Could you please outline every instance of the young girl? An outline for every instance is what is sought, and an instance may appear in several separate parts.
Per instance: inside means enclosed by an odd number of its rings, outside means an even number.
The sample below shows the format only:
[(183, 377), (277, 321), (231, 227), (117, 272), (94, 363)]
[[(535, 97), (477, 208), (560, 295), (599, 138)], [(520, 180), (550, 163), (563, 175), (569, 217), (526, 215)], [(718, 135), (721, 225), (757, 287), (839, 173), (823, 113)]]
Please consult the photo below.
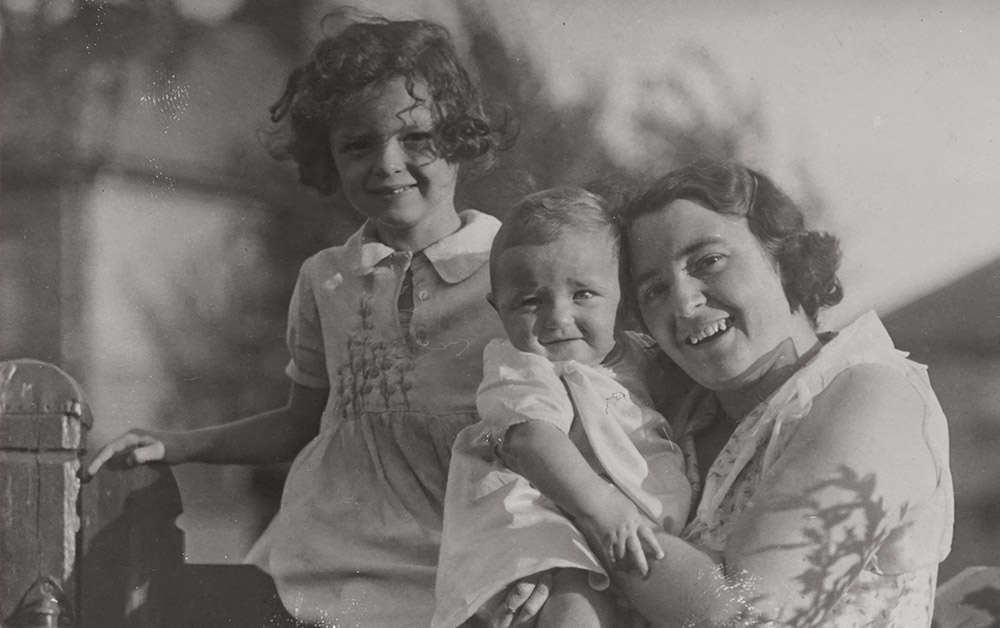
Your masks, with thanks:
[(476, 400), (483, 423), (464, 429), (455, 443), (448, 482), (434, 628), (453, 628), (474, 615), (491, 614), (510, 582), (557, 567), (552, 592), (539, 617), (538, 626), (611, 626), (615, 620), (615, 601), (606, 593), (608, 565), (647, 572), (646, 551), (663, 558), (653, 531), (678, 532), (686, 519), (691, 495), (680, 450), (669, 439), (669, 425), (653, 408), (646, 386), (646, 377), (662, 381), (655, 369), (655, 346), (641, 335), (617, 331), (620, 296), (618, 269), (619, 232), (596, 195), (568, 186), (530, 195), (510, 211), (493, 245), (490, 263), (493, 289), (490, 300), (500, 315), (508, 339), (489, 342), (484, 354), (484, 376)]
[(105, 446), (89, 468), (90, 474), (115, 455), (132, 464), (151, 462), (269, 463), (294, 458), (283, 493), (281, 509), (248, 558), (272, 575), (285, 608), (297, 619), (316, 625), (380, 627), (417, 626), (430, 624), (449, 451), (458, 431), (477, 420), (474, 394), (480, 379), (483, 346), (502, 331), (485, 298), (489, 291), (488, 255), (499, 221), (481, 212), (455, 210), (454, 193), (460, 163), (492, 158), (505, 139), (504, 129), (485, 116), (478, 91), (461, 65), (445, 28), (427, 21), (357, 20), (318, 44), (308, 62), (291, 73), (284, 95), (271, 110), (274, 121), (290, 121), (288, 151), (298, 164), (302, 182), (326, 194), (339, 190), (368, 221), (342, 245), (318, 252), (303, 264), (290, 307), (287, 337), (291, 358), (286, 370), (293, 383), (286, 407), (219, 427), (176, 433), (135, 430)]

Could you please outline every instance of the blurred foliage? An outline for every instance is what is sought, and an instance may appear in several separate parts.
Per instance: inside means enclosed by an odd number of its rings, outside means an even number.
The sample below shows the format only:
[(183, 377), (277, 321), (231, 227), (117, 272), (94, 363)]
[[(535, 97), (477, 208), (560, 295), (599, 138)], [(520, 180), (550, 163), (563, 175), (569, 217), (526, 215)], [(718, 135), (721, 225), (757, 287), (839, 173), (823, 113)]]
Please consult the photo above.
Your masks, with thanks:
[[(170, 402), (163, 408), (164, 423), (183, 428), (228, 419), (281, 402), (288, 382), (276, 366), (286, 361), (283, 339), (286, 309), (297, 268), (306, 256), (342, 237), (356, 225), (340, 198), (321, 199), (296, 184), (292, 173), (269, 162), (263, 150), (251, 156), (246, 145), (234, 146), (226, 163), (217, 164), (217, 176), (170, 171), (172, 164), (154, 167), (153, 184), (190, 185), (261, 208), (230, 237), (243, 240), (257, 253), (230, 260), (208, 280), (203, 268), (219, 253), (206, 251), (206, 258), (179, 261), (175, 276), (167, 278), (180, 304), (174, 309), (141, 304), (141, 290), (134, 291), (170, 379)], [(41, 2), (33, 14), (3, 12), (2, 66), (3, 151), (47, 166), (65, 160), (92, 173), (113, 158), (112, 131), (122, 118), (127, 80), (148, 81), (155, 106), (166, 116), (179, 106), (176, 90), (193, 55), (206, 54), (205, 42), (215, 29), (249, 25), (276, 44), (289, 68), (304, 54), (314, 25), (306, 24), (322, 3), (249, 0), (227, 21), (210, 25), (191, 20), (170, 0), (66, 1), (59, 16), (47, 15)], [(719, 103), (702, 99), (686, 75), (665, 73), (640, 85), (640, 106), (630, 114), (635, 144), (625, 160), (600, 136), (599, 123), (614, 95), (606, 82), (592, 77), (585, 98), (573, 103), (556, 103), (546, 90), (542, 71), (528, 52), (505, 42), (489, 14), (474, 4), (455, 0), (454, 5), (470, 45), (471, 60), (489, 100), (509, 107), (522, 129), (516, 145), (493, 171), (478, 177), (466, 177), (459, 191), (459, 204), (498, 214), (527, 191), (564, 183), (590, 183), (595, 190), (610, 196), (648, 171), (662, 172), (697, 155), (739, 157), (746, 144), (760, 142), (764, 132), (759, 104), (740, 102), (731, 83), (703, 50), (688, 55), (686, 69), (707, 76), (728, 115), (718, 116)], [(683, 103), (683, 117), (647, 104), (664, 100)], [(217, 81), (238, 81), (238, 76), (218, 76)], [(220, 243), (221, 249), (237, 251), (232, 244)]]
[[(289, 170), (269, 162), (263, 150), (250, 156), (247, 145), (235, 146), (213, 174), (173, 172), (169, 163), (152, 175), (153, 183), (190, 186), (248, 204), (247, 219), (220, 246), (225, 267), (204, 271), (219, 259), (218, 251), (178, 262), (175, 275), (168, 278), (179, 304), (173, 309), (142, 303), (139, 274), (134, 292), (169, 377), (169, 401), (163, 406), (161, 422), (173, 427), (191, 427), (233, 418), (282, 403), (288, 384), (279, 367), (287, 360), (283, 339), (286, 310), (298, 265), (310, 254), (342, 238), (360, 222), (350, 215), (342, 198), (322, 199), (298, 185)], [(470, 47), (471, 60), (489, 100), (509, 107), (521, 128), (517, 143), (492, 172), (463, 180), (458, 193), (459, 204), (499, 214), (525, 192), (564, 183), (587, 183), (594, 190), (615, 198), (642, 176), (661, 173), (700, 155), (741, 159), (767, 142), (761, 102), (744, 97), (705, 50), (691, 49), (658, 75), (637, 77), (635, 106), (621, 122), (625, 147), (612, 145), (600, 130), (617, 95), (604, 77), (590, 76), (583, 99), (560, 103), (549, 93), (538, 59), (498, 34), (499, 23), (477, 4), (452, 0)], [(77, 1), (56, 19), (45, 15), (42, 2), (34, 14), (14, 14), (4, 8), (0, 76), (0, 141), (8, 158), (12, 155), (49, 167), (65, 161), (92, 174), (114, 157), (111, 130), (121, 121), (128, 79), (148, 81), (157, 108), (173, 108), (177, 83), (195, 54), (211, 54), (204, 43), (215, 30), (247, 25), (273, 42), (289, 68), (305, 54), (319, 2), (249, 0), (226, 21), (207, 25), (188, 18), (171, 0)], [(239, 76), (218, 76), (218, 81), (239, 81)]]

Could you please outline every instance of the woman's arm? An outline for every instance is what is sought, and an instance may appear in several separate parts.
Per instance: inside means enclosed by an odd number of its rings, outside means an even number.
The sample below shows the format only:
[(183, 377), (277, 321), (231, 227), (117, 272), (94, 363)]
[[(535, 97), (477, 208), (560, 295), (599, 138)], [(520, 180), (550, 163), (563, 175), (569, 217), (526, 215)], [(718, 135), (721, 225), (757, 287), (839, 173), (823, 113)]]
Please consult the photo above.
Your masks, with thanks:
[[(817, 399), (774, 466), (765, 474), (749, 508), (740, 514), (721, 557), (711, 557), (677, 538), (660, 537), (667, 558), (654, 564), (647, 581), (623, 573), (614, 580), (645, 616), (658, 626), (765, 625), (767, 621), (796, 628), (805, 628), (823, 622), (824, 614), (854, 580), (891, 530), (898, 524), (908, 507), (924, 502), (935, 489), (937, 469), (923, 434), (924, 405), (920, 396), (902, 376), (882, 366), (866, 365), (845, 370)], [(746, 624), (737, 623), (741, 613)]]
[(640, 514), (636, 506), (613, 485), (601, 478), (590, 466), (577, 448), (563, 431), (546, 421), (528, 420), (511, 426), (507, 430), (498, 452), (505, 466), (526, 478), (543, 494), (567, 512), (587, 538), (591, 548), (600, 553), (607, 566), (628, 557), (629, 562), (622, 567), (634, 566), (641, 575), (649, 571), (644, 549), (660, 558), (661, 553), (652, 528)]
[(316, 389), (292, 384), (287, 404), (281, 408), (223, 425), (181, 432), (171, 432), (134, 429), (106, 444), (87, 468), (87, 475), (93, 475), (106, 463), (119, 463), (124, 466), (154, 462), (173, 464), (188, 462), (199, 462), (221, 464), (266, 464), (291, 460), (319, 431), (320, 421), (329, 393), (329, 389)]

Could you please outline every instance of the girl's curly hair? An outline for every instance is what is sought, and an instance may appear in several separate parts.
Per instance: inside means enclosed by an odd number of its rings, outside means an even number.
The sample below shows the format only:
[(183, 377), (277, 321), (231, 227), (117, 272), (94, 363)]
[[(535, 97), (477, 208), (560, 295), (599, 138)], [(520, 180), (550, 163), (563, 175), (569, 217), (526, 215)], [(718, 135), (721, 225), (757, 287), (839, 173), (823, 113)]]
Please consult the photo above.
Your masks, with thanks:
[[(315, 47), (307, 62), (291, 71), (282, 95), (270, 109), (272, 122), (289, 124), (281, 138), (272, 140), (270, 148), (276, 157), (294, 159), (298, 166), (301, 182), (325, 195), (333, 193), (339, 187), (339, 176), (334, 164), (330, 143), (331, 132), (338, 122), (369, 90), (395, 78), (403, 78), (408, 92), (418, 104), (426, 101), (435, 118), (434, 153), (450, 162), (470, 162), (482, 168), (492, 166), (498, 152), (511, 145), (517, 130), (505, 109), (491, 116), (486, 112), (478, 88), (461, 64), (447, 29), (436, 23), (424, 20), (390, 20), (349, 9), (341, 9), (325, 16), (323, 25), (348, 23), (337, 31), (324, 37)], [(418, 82), (427, 86), (427, 99), (420, 98), (413, 91)]]
[(838, 238), (828, 233), (805, 229), (803, 211), (767, 177), (736, 162), (728, 161), (702, 160), (664, 175), (622, 208), (621, 215), (626, 227), (639, 216), (657, 211), (676, 200), (688, 200), (721, 214), (746, 218), (751, 232), (778, 264), (784, 292), (793, 312), (800, 307), (815, 325), (819, 310), (839, 303), (844, 295), (837, 274), (841, 256)]

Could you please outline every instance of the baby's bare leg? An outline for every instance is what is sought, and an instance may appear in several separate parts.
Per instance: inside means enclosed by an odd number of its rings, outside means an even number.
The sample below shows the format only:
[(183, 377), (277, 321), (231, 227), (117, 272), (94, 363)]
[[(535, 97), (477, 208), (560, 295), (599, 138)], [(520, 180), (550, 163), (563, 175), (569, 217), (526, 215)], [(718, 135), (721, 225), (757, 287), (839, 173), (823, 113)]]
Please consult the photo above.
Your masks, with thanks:
[(535, 628), (561, 628), (578, 627), (611, 628), (614, 624), (615, 604), (610, 591), (598, 591), (593, 589), (588, 582), (588, 572), (578, 569), (563, 568), (555, 572), (550, 596), (542, 608)]

